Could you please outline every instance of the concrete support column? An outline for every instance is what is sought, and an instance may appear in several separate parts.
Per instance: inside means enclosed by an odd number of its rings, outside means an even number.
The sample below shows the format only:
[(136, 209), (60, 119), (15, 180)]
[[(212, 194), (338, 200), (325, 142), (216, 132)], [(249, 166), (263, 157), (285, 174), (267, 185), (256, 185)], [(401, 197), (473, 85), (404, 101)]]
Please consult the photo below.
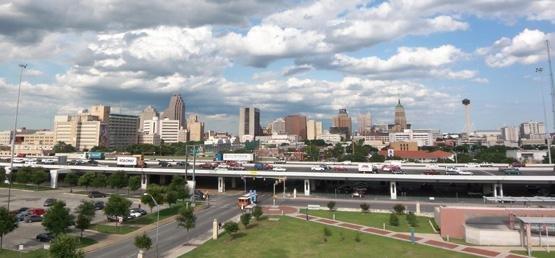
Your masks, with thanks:
[(219, 231), (218, 223), (217, 219), (215, 219), (213, 220), (212, 229), (212, 238), (213, 240), (217, 240), (219, 234), (218, 230)]
[(499, 195), (502, 199), (504, 195), (503, 190), (503, 184), (499, 184)]
[(5, 171), (6, 175), (4, 182), (5, 184), (9, 184), (10, 182), (9, 180), (10, 176), (9, 176), (11, 173), (11, 167), (5, 167)]
[(218, 177), (218, 192), (220, 193), (225, 192), (225, 178), (223, 177)]
[(310, 196), (311, 185), (310, 180), (306, 179), (304, 181), (304, 195), (306, 196)]
[(58, 176), (58, 170), (50, 170), (50, 187), (54, 189), (57, 188)]
[(237, 188), (237, 184), (236, 179), (237, 178), (233, 177), (231, 179), (231, 186), (233, 189)]
[(420, 206), (420, 202), (417, 202), (416, 205), (415, 209), (415, 213), (416, 215), (420, 215), (421, 211)]
[(395, 181), (391, 181), (390, 184), (390, 195), (392, 200), (398, 199), (397, 198), (397, 192), (396, 183)]
[(526, 232), (526, 247), (528, 254), (528, 256), (531, 256), (531, 247), (532, 249), (531, 242), (531, 225), (529, 224), (525, 224)]
[(149, 175), (145, 174), (142, 174), (141, 177), (141, 188), (142, 190), (146, 190), (147, 188), (147, 186), (149, 182)]
[(497, 198), (498, 194), (498, 184), (493, 184), (493, 197), (496, 198)]

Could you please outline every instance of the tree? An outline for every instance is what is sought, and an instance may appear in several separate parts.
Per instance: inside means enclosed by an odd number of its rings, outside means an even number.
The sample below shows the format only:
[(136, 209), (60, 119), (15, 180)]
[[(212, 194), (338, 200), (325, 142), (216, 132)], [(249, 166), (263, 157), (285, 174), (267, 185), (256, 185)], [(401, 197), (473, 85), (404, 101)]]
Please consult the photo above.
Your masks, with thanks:
[(152, 184), (147, 187), (147, 193), (151, 196), (145, 195), (144, 194), (141, 198), (141, 203), (146, 204), (150, 207), (150, 211), (152, 212), (152, 208), (156, 205), (152, 198), (154, 198), (158, 204), (158, 205), (162, 205), (163, 204), (165, 200), (164, 201), (165, 194), (164, 194), (166, 189), (156, 184)]
[(79, 181), (79, 176), (75, 173), (68, 173), (70, 174), (66, 174), (64, 178), (64, 183), (69, 186), (70, 186), (70, 192), (72, 192), (72, 188), (78, 185)]
[(4, 168), (5, 167), (0, 167), (0, 185), (2, 182), (3, 184), (6, 179), (6, 172)]
[(396, 213), (391, 213), (389, 219), (389, 224), (392, 226), (399, 226), (399, 219)]
[(91, 186), (95, 188), (99, 188), (106, 187), (107, 183), (107, 178), (105, 174), (99, 173), (100, 174), (96, 174), (91, 183)]
[(366, 213), (367, 212), (368, 212), (370, 207), (368, 203), (363, 203), (359, 205), (361, 206), (360, 207), (362, 211)]
[(377, 154), (379, 153), (376, 153), (372, 154), (372, 155), (369, 160), (371, 162), (383, 162), (385, 161), (385, 157), (381, 155)]
[(109, 198), (105, 208), (104, 211), (107, 216), (116, 218), (116, 229), (118, 225), (118, 217), (122, 218), (126, 216), (132, 203), (132, 202), (125, 198), (117, 194), (112, 194)]
[(80, 176), (78, 182), (79, 185), (81, 186), (85, 186), (85, 188), (87, 188), (92, 185), (92, 182), (96, 176), (96, 173), (94, 172), (86, 172), (86, 173)]
[(245, 228), (245, 230), (248, 226), (248, 225), (250, 222), (252, 215), (249, 213), (245, 213), (240, 216), (241, 225), (242, 224), (243, 224)]
[(48, 174), (42, 169), (37, 169), (33, 171), (30, 176), (30, 181), (34, 184), (36, 185), (36, 189), (38, 190), (39, 185), (45, 182), (49, 179), (49, 174)]
[(29, 183), (31, 180), (31, 179), (33, 168), (29, 167), (24, 167), (22, 168), (18, 168), (16, 172), (15, 173), (15, 182), (25, 184)]
[(135, 191), (139, 189), (141, 185), (141, 180), (140, 176), (130, 176), (128, 182), (128, 196), (129, 194), (129, 190), (131, 191)]
[(82, 239), (84, 230), (88, 229), (90, 227), (92, 219), (94, 218), (95, 212), (95, 207), (93, 202), (89, 201), (82, 201), (82, 202), (76, 209), (77, 217), (75, 226), (76, 228), (81, 230), (80, 236)]
[(171, 205), (176, 203), (177, 201), (177, 193), (174, 191), (168, 191), (166, 194), (166, 198), (165, 196), (166, 201), (171, 208)]
[(327, 203), (327, 206), (330, 211), (333, 211), (335, 207), (336, 203), (337, 202), (331, 201)]
[(58, 153), (70, 153), (75, 152), (77, 151), (75, 147), (70, 144), (66, 144), (65, 142), (60, 142), (60, 141), (56, 143), (53, 148), (53, 152)]
[(318, 147), (314, 145), (309, 145), (305, 148), (305, 152), (308, 160), (314, 161), (318, 161), (320, 158), (320, 151)]
[(60, 234), (55, 238), (51, 244), (49, 249), (50, 257), (57, 258), (81, 258), (85, 257), (84, 252), (79, 249), (79, 241), (75, 238), (65, 234)]
[(407, 222), (410, 226), (414, 227), (418, 226), (417, 218), (416, 217), (414, 213), (413, 212), (409, 212), (407, 216), (406, 217)]
[(253, 211), (252, 213), (254, 217), (255, 217), (257, 221), (261, 219), (259, 218), (263, 215), (263, 211), (261, 207), (259, 206), (255, 206)]
[(117, 172), (112, 174), (108, 177), (107, 181), (109, 186), (113, 189), (116, 188), (118, 193), (120, 191), (118, 190), (124, 187), (128, 184), (127, 180), (127, 176), (123, 171), (119, 171)]
[(176, 175), (174, 175), (170, 184), (168, 187), (168, 191), (174, 191), (177, 195), (177, 199), (179, 199), (183, 200), (183, 201), (189, 197), (189, 191), (187, 186), (187, 182), (185, 181), (184, 177)]
[(149, 250), (152, 246), (152, 241), (150, 237), (144, 233), (141, 235), (137, 235), (135, 238), (134, 243), (136, 247), (140, 250), (140, 253), (144, 253), (145, 250)]
[(404, 214), (406, 207), (404, 205), (400, 204), (396, 204), (393, 208), (393, 210), (394, 210), (396, 214), (400, 215)]
[(235, 222), (226, 222), (223, 227), (224, 227), (225, 231), (230, 234), (233, 239), (235, 237), (235, 233), (239, 230), (239, 227), (237, 223)]
[(51, 233), (55, 236), (65, 233), (69, 232), (69, 227), (75, 224), (74, 221), (75, 220), (74, 216), (70, 214), (70, 209), (66, 207), (65, 202), (61, 201), (55, 201), (54, 203), (48, 210), (44, 216), (42, 223), (46, 230)]
[(194, 215), (194, 209), (191, 207), (185, 206), (180, 209), (177, 217), (176, 218), (177, 223), (178, 221), (178, 226), (180, 226), (184, 228), (188, 231), (196, 226), (196, 215)]
[(3, 247), (3, 237), (14, 230), (18, 227), (17, 220), (15, 216), (15, 215), (9, 213), (9, 211), (4, 207), (0, 207), (0, 249), (4, 248)]

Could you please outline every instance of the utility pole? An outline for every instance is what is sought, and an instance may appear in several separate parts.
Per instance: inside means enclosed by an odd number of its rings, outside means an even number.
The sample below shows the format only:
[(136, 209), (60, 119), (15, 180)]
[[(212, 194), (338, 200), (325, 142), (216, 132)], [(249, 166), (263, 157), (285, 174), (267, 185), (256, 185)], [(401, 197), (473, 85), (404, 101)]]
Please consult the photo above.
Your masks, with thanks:
[(542, 67), (538, 67), (535, 72), (540, 74), (540, 92), (542, 100), (542, 104), (544, 116), (544, 125), (545, 135), (547, 143), (547, 147), (549, 164), (552, 164), (551, 149), (551, 142), (548, 124), (547, 113), (545, 105), (545, 102), (543, 90), (543, 77), (542, 75), (543, 69)]
[[(553, 126), (555, 130), (555, 88), (553, 76), (552, 65), (550, 51), (550, 45), (549, 40), (546, 40), (546, 44), (548, 61), (550, 73), (550, 82), (551, 90), (552, 102), (553, 122)], [(549, 154), (549, 160), (550, 164), (552, 163), (551, 156), (551, 133), (548, 133), (548, 137), (547, 141)]]

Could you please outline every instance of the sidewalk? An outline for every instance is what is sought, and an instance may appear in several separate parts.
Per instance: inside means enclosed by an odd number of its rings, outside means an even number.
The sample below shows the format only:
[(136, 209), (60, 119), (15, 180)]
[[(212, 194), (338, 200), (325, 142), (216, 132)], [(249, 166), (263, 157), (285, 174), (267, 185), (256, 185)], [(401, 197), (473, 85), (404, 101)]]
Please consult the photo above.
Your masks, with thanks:
[[(482, 257), (497, 258), (522, 258), (527, 256), (523, 256), (510, 253), (506, 250), (492, 250), (488, 248), (469, 246), (448, 242), (441, 240), (436, 237), (431, 237), (427, 234), (415, 234), (415, 243), (443, 249)], [(322, 224), (346, 229), (393, 239), (410, 242), (411, 238), (410, 234), (402, 232), (395, 232), (387, 230), (350, 223), (313, 216), (308, 216), (309, 220), (310, 221)], [(296, 214), (289, 214), (288, 216), (299, 219), (306, 220), (306, 214), (294, 213)]]

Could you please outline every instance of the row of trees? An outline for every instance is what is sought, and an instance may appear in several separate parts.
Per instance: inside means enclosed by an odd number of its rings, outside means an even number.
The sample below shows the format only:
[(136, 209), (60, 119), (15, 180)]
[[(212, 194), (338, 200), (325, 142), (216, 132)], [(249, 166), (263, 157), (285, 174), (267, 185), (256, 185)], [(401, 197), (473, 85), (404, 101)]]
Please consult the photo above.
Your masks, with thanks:
[(143, 195), (141, 198), (141, 202), (149, 206), (151, 210), (155, 205), (154, 200), (160, 205), (166, 203), (171, 206), (179, 200), (185, 201), (186, 199), (190, 197), (188, 188), (185, 181), (184, 177), (175, 175), (168, 186), (162, 186), (155, 184), (149, 184), (146, 191), (149, 195)]
[[(245, 213), (240, 216), (240, 223), (244, 226), (245, 230), (247, 230), (253, 216), (259, 222), (263, 214), (262, 208), (258, 206), (256, 206), (253, 210), (252, 214), (248, 213)], [(225, 231), (226, 232), (231, 235), (232, 238), (234, 238), (236, 234), (239, 230), (239, 224), (235, 222), (231, 221), (224, 223), (223, 227)]]
[(76, 186), (83, 186), (87, 189), (89, 187), (98, 188), (109, 187), (117, 190), (118, 193), (120, 189), (127, 187), (129, 191), (135, 191), (139, 189), (141, 184), (140, 176), (128, 176), (125, 172), (119, 171), (114, 173), (107, 176), (103, 173), (93, 172), (87, 172), (81, 175), (74, 173), (70, 173), (65, 175), (63, 181), (66, 185), (70, 186), (70, 191), (72, 191), (72, 188)]
[[(120, 152), (128, 152), (133, 154), (154, 153), (161, 155), (185, 155), (187, 145), (194, 145), (203, 144), (203, 142), (193, 141), (189, 141), (191, 142), (183, 143), (185, 142), (167, 144), (163, 143), (161, 145), (143, 144), (138, 144), (130, 145), (124, 148), (113, 148), (100, 146), (96, 146), (90, 149), (83, 150), (86, 151), (113, 152), (115, 151)], [(52, 149), (56, 153), (70, 153), (78, 151), (75, 147), (70, 144), (66, 144), (65, 142), (57, 142)]]

